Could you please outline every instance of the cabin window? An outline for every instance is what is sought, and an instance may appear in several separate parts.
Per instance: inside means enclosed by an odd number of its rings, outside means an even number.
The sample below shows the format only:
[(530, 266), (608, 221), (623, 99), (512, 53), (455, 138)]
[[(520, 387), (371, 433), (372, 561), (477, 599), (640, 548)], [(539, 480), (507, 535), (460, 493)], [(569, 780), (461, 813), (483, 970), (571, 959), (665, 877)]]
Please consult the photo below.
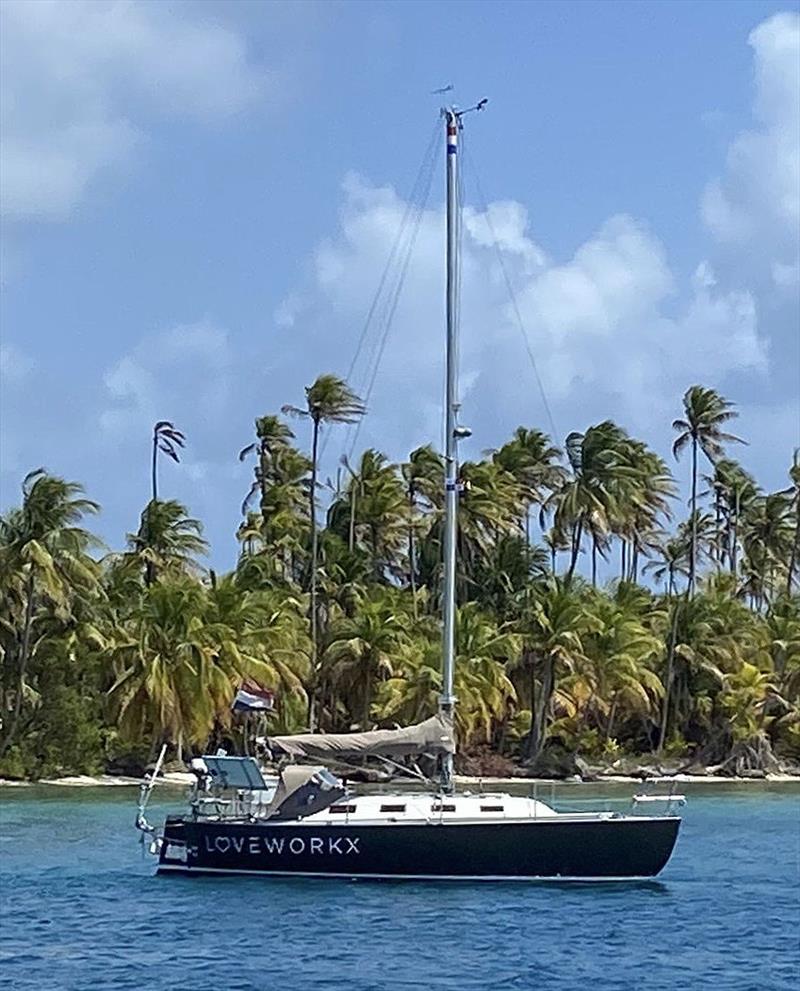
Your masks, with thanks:
[(481, 812), (503, 812), (505, 808), (501, 805), (481, 805), (480, 808)]
[(455, 812), (457, 807), (453, 804), (432, 804), (432, 812)]
[(406, 811), (406, 804), (383, 804), (379, 807), (381, 812), (387, 812), (402, 813)]
[(331, 805), (329, 808), (330, 813), (337, 814), (344, 814), (353, 813), (357, 810), (355, 804), (339, 804), (337, 805)]

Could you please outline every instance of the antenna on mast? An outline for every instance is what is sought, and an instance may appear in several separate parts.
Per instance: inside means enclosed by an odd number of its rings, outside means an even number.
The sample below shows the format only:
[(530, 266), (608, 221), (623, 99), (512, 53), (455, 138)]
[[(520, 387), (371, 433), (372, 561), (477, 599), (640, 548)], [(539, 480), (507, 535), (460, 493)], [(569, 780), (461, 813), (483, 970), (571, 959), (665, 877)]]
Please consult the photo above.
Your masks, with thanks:
[(483, 98), (474, 106), (461, 110), (454, 108), (451, 111), (458, 120), (467, 113), (482, 111), (488, 103), (488, 98)]

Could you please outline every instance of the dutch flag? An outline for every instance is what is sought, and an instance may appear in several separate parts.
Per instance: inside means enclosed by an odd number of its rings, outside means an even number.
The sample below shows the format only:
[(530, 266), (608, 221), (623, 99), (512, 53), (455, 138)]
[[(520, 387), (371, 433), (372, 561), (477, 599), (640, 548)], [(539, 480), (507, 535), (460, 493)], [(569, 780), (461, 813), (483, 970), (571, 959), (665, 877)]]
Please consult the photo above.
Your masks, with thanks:
[(245, 682), (238, 690), (231, 709), (235, 712), (265, 712), (272, 711), (274, 707), (274, 695), (270, 690), (264, 689), (251, 682)]

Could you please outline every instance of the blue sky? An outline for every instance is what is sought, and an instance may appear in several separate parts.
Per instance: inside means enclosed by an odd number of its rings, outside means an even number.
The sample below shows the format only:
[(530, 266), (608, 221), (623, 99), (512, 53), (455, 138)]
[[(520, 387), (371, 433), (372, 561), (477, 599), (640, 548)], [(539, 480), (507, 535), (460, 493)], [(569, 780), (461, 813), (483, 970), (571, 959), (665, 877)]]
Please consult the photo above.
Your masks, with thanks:
[[(434, 88), (453, 82), (460, 104), (489, 96), (487, 113), (469, 121), (469, 147), (560, 435), (610, 416), (666, 454), (681, 395), (695, 381), (719, 388), (740, 406), (739, 432), (751, 442), (737, 453), (767, 487), (782, 487), (793, 448), (799, 445), (800, 18), (797, 5), (762, 3), (192, 3), (5, 2), (2, 7), (2, 306), (0, 330), (0, 505), (14, 503), (23, 473), (40, 465), (83, 483), (105, 509), (98, 529), (117, 548), (148, 497), (148, 440), (154, 419), (173, 419), (189, 437), (184, 463), (163, 466), (163, 494), (181, 499), (205, 522), (218, 568), (234, 563), (239, 505), (250, 479), (235, 454), (251, 438), (253, 417), (302, 399), (303, 389), (320, 371), (346, 372), (438, 111)], [(464, 418), (474, 429), (471, 454), (497, 444), (518, 424), (549, 426), (489, 238), (489, 228), (469, 170), (466, 177), (462, 370)], [(442, 299), (442, 182), (438, 171), (358, 444), (380, 446), (395, 458), (440, 434)], [(325, 448), (330, 472), (348, 437), (340, 430)]]

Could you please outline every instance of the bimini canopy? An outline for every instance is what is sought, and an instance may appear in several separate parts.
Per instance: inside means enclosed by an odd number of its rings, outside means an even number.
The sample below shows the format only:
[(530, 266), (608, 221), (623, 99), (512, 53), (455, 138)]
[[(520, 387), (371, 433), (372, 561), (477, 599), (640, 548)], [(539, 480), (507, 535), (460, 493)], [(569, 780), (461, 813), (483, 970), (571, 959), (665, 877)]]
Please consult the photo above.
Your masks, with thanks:
[(345, 795), (346, 791), (341, 781), (334, 776), (325, 768), (294, 765), (289, 765), (281, 772), (278, 787), (267, 811), (267, 817), (280, 820), (298, 819), (321, 811)]
[(456, 752), (451, 720), (439, 714), (421, 723), (397, 730), (380, 730), (360, 733), (340, 734), (309, 734), (269, 737), (267, 743), (274, 755), (282, 754), (293, 757), (326, 758), (349, 758), (369, 756), (393, 758), (422, 754), (437, 755)]

